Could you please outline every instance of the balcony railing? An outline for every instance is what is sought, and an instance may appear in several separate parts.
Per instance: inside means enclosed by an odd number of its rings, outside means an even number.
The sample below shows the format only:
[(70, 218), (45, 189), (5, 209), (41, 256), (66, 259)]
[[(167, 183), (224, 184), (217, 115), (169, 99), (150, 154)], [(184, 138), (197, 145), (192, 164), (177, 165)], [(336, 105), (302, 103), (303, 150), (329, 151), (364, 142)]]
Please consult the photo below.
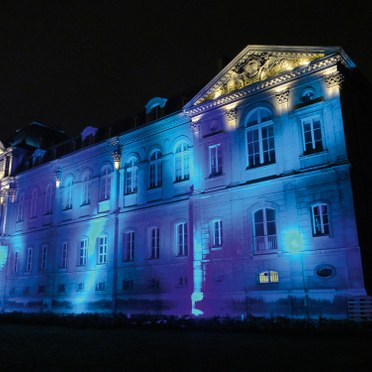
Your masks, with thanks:
[(277, 250), (277, 241), (276, 234), (272, 235), (257, 236), (253, 237), (254, 248), (254, 252), (257, 253), (267, 253), (272, 252)]

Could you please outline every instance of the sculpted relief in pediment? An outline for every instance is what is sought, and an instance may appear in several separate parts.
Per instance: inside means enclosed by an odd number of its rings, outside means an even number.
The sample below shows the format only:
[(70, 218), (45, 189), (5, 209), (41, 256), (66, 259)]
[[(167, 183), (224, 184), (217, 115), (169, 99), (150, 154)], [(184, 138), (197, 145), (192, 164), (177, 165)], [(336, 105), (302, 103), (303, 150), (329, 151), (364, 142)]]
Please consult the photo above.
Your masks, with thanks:
[(305, 66), (315, 59), (321, 58), (325, 54), (297, 53), (256, 52), (252, 51), (245, 55), (237, 64), (221, 77), (219, 81), (208, 90), (205, 95), (195, 102), (196, 105), (242, 88), (254, 83), (273, 77), (281, 73), (292, 70), (299, 66)]

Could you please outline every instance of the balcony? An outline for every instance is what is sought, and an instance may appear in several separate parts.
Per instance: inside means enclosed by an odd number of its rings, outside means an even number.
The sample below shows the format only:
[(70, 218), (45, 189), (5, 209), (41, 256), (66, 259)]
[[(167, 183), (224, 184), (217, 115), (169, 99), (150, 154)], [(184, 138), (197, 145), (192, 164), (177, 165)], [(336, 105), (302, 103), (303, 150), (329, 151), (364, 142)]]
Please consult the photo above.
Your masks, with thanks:
[(255, 254), (272, 253), (276, 252), (277, 250), (277, 239), (276, 234), (272, 235), (268, 235), (258, 236), (253, 237), (254, 251)]

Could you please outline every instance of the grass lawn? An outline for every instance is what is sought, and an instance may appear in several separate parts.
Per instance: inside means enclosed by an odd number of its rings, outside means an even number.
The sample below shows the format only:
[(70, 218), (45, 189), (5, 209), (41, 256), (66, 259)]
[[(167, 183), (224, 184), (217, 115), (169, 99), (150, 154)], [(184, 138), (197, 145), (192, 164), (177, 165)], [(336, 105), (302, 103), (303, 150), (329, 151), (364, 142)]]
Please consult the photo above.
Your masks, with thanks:
[(32, 370), (45, 371), (149, 371), (267, 371), (372, 371), (372, 338), (366, 335), (305, 335), (235, 332), (162, 329), (104, 329), (86, 328), (82, 329), (60, 326), (0, 324), (0, 371), (28, 371)]

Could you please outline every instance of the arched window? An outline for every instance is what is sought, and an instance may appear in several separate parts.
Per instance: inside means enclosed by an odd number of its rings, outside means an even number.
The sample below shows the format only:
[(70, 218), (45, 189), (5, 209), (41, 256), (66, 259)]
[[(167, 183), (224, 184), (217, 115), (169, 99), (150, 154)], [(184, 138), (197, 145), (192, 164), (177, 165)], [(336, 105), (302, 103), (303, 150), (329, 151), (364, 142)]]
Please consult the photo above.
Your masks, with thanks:
[(87, 171), (87, 172), (84, 173), (82, 177), (82, 196), (81, 205), (85, 205), (90, 204), (91, 200), (91, 173)]
[(252, 168), (264, 165), (275, 163), (274, 126), (272, 120), (272, 115), (271, 111), (265, 108), (257, 108), (251, 112), (251, 113), (248, 117), (246, 127), (247, 154), (248, 160), (248, 168)]
[(111, 167), (107, 165), (102, 168), (101, 172), (100, 187), (100, 191), (99, 200), (102, 201), (110, 199), (111, 185)]
[(51, 183), (47, 187), (45, 197), (45, 208), (44, 212), (45, 214), (49, 214), (53, 213), (53, 206), (55, 191), (55, 185)]
[(259, 284), (278, 283), (279, 281), (279, 276), (277, 271), (266, 271), (259, 273), (258, 278), (258, 280)]
[(31, 198), (30, 217), (31, 218), (36, 218), (37, 216), (37, 209), (38, 197), (38, 193), (37, 189), (33, 189), (32, 191)]
[(17, 220), (18, 222), (23, 220), (24, 216), (24, 194), (20, 194), (18, 198), (17, 213)]
[(262, 208), (264, 209), (257, 210), (254, 214), (254, 227), (253, 225), (254, 233), (254, 245), (255, 253), (263, 253), (275, 250), (277, 249), (276, 227), (275, 214), (275, 210), (271, 208)]
[(137, 171), (138, 169), (136, 156), (135, 158), (134, 156), (129, 158), (125, 165), (125, 193), (128, 194), (136, 193), (137, 191)]
[(64, 209), (67, 210), (72, 208), (73, 194), (73, 178), (72, 176), (68, 176), (65, 181), (64, 188)]
[(188, 180), (190, 176), (190, 155), (187, 143), (183, 141), (183, 142), (178, 143), (176, 147), (175, 148), (175, 181), (178, 182), (186, 180)]
[(149, 170), (149, 187), (152, 188), (160, 187), (162, 183), (162, 164), (161, 160), (162, 154), (160, 150), (155, 150), (151, 153), (150, 157)]
[(312, 229), (312, 233), (314, 237), (320, 236), (324, 236), (329, 235), (329, 216), (328, 207), (326, 203), (317, 203), (311, 206)]

